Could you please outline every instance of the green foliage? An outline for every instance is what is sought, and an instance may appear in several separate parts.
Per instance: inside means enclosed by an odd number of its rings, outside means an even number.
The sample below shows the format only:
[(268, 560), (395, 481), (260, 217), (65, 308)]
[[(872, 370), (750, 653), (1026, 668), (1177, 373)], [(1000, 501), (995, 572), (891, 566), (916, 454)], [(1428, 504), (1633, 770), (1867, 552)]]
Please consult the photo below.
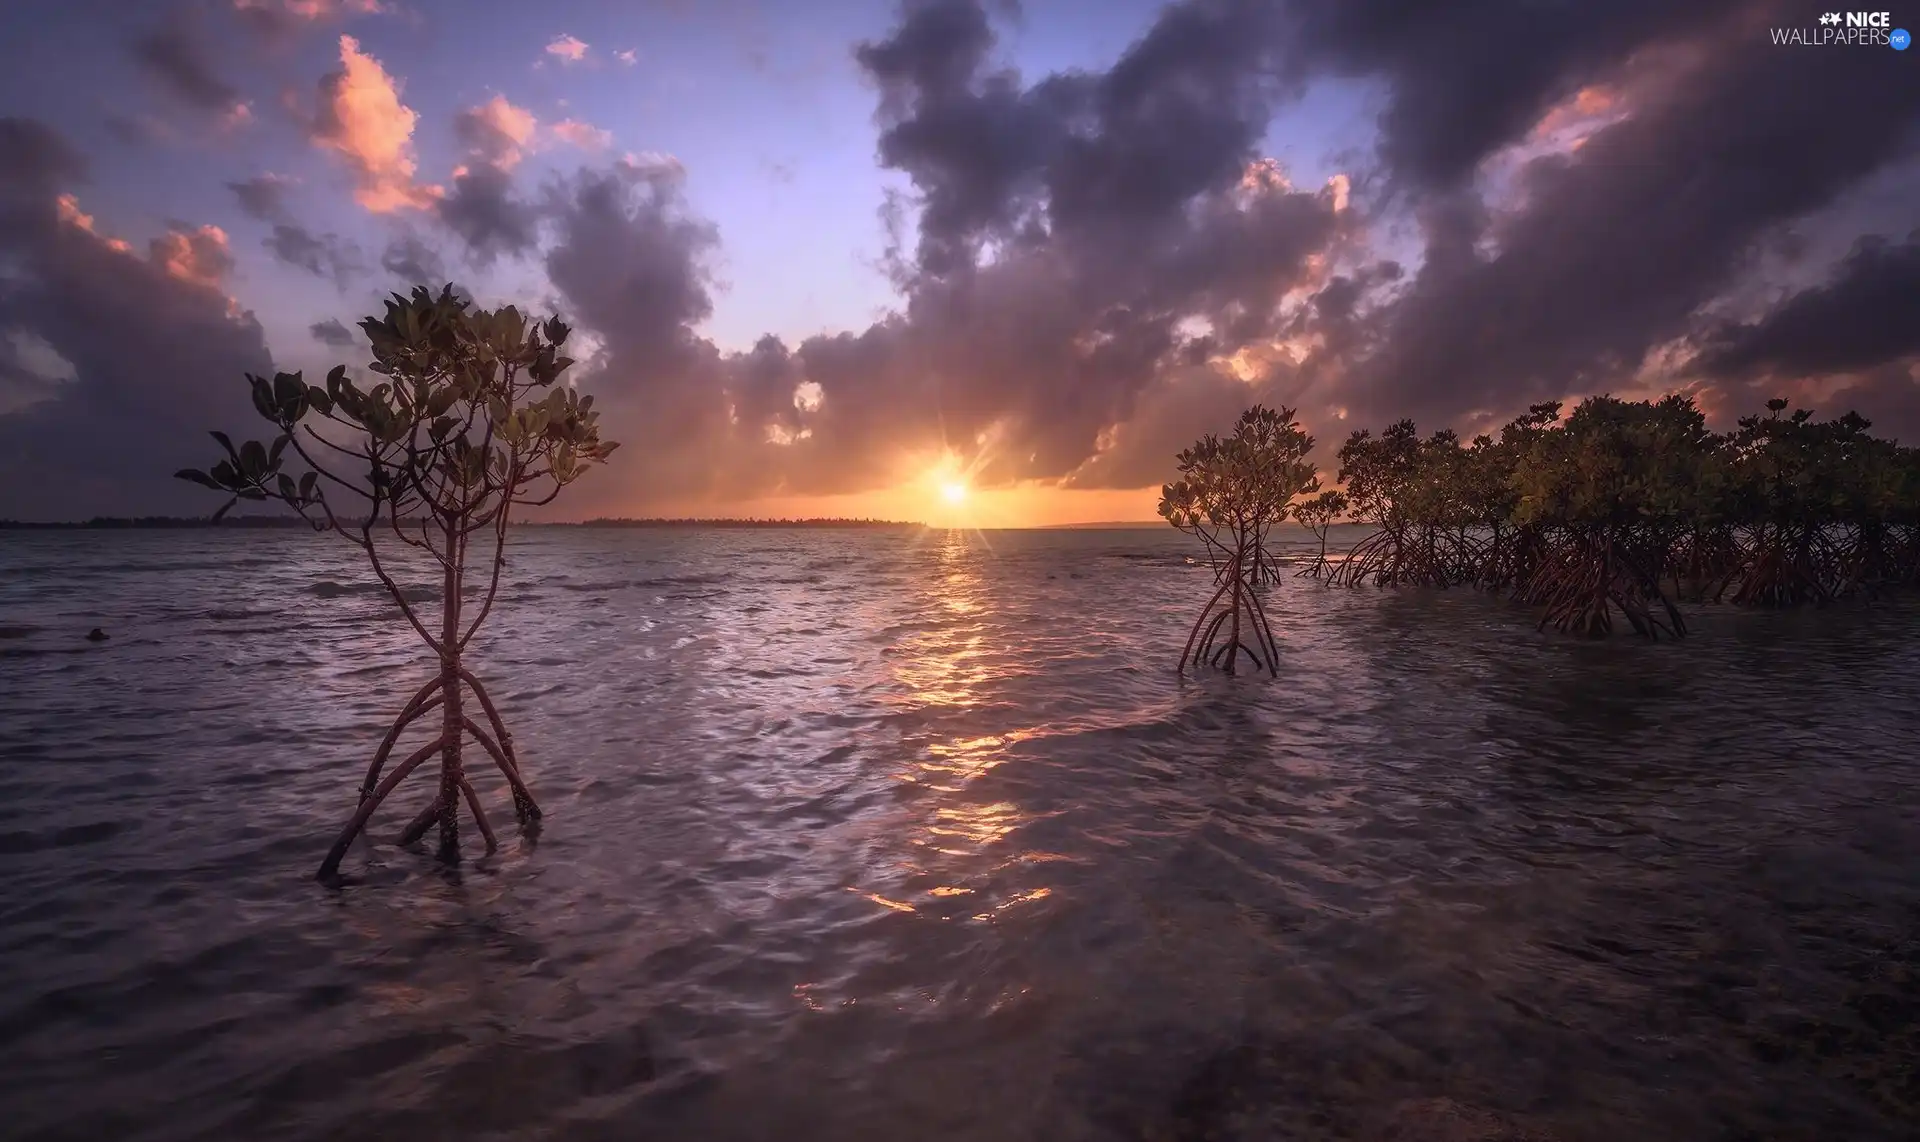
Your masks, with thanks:
[(1672, 395), (1655, 404), (1598, 396), (1583, 401), (1559, 428), (1535, 434), (1511, 472), (1510, 487), (1518, 495), (1511, 516), (1517, 524), (1626, 527), (1683, 521), (1694, 512), (1716, 442), (1690, 398)]
[(1227, 528), (1238, 530), (1263, 529), (1284, 519), (1294, 498), (1318, 487), (1316, 468), (1307, 458), (1315, 442), (1298, 424), (1294, 409), (1273, 410), (1257, 405), (1241, 415), (1231, 436), (1223, 439), (1210, 434), (1178, 455), (1179, 480), (1163, 486), (1158, 514), (1182, 531)]
[[(1758, 606), (1791, 606), (1920, 581), (1920, 451), (1871, 435), (1869, 421), (1851, 412), (1826, 421), (1777, 399), (1724, 435), (1713, 433), (1690, 396), (1670, 395), (1654, 402), (1591, 396), (1563, 417), (1560, 402), (1539, 403), (1492, 434), (1464, 443), (1449, 430), (1422, 437), (1412, 420), (1352, 433), (1337, 454), (1346, 514), (1376, 528), (1335, 563), (1323, 558), (1305, 573), (1352, 585), (1482, 586), (1547, 608), (1544, 623), (1586, 633), (1605, 633), (1617, 614), (1649, 638), (1686, 632), (1670, 593)], [(1214, 506), (1233, 497), (1204, 494), (1213, 484), (1191, 480), (1168, 486), (1161, 513), (1179, 526), (1225, 518)], [(1321, 536), (1334, 514), (1322, 496), (1294, 508), (1295, 516)], [(1202, 469), (1231, 449), (1211, 438), (1181, 460)]]
[(1317, 535), (1323, 535), (1329, 527), (1347, 514), (1350, 508), (1347, 494), (1338, 490), (1324, 490), (1312, 498), (1296, 505), (1294, 509), (1295, 519)]
[(1412, 420), (1400, 420), (1376, 437), (1366, 429), (1354, 431), (1338, 452), (1338, 480), (1344, 485), (1354, 518), (1396, 531), (1408, 523), (1408, 506), (1421, 465), (1421, 446), (1416, 426)]
[(1537, 441), (1550, 431), (1560, 418), (1562, 406), (1559, 401), (1532, 405), (1528, 412), (1503, 426), (1498, 439), (1486, 436), (1476, 437), (1470, 447), (1461, 477), (1463, 485), (1460, 495), (1464, 518), (1473, 526), (1499, 528), (1513, 523), (1519, 504), (1520, 493), (1516, 481), (1517, 470)]
[(1297, 422), (1294, 410), (1255, 406), (1239, 417), (1232, 435), (1224, 439), (1211, 434), (1178, 455), (1180, 479), (1164, 486), (1158, 511), (1173, 527), (1201, 538), (1215, 571), (1216, 589), (1190, 634), (1179, 664), (1207, 662), (1233, 672), (1242, 653), (1249, 656), (1257, 668), (1277, 673), (1278, 648), (1254, 587), (1278, 577), (1264, 547), (1268, 529), (1286, 518), (1296, 498), (1320, 491), (1316, 469), (1308, 458), (1315, 442)]
[[(498, 595), (513, 508), (543, 504), (613, 452), (615, 444), (601, 439), (591, 401), (559, 381), (574, 361), (561, 353), (571, 331), (557, 317), (535, 323), (512, 306), (493, 311), (475, 310), (448, 286), (437, 297), (424, 287), (388, 300), (384, 314), (361, 321), (373, 357), (367, 368), (383, 379), (364, 389), (342, 366), (330, 370), (323, 385), (308, 385), (299, 373), (247, 378), (255, 411), (276, 430), (270, 440), (235, 443), (224, 432), (212, 432), (226, 456), (207, 470), (185, 469), (176, 476), (230, 496), (215, 518), (240, 501), (279, 501), (319, 529), (342, 535), (361, 549), (390, 599), (437, 659), (437, 676), (399, 713), (362, 783), (360, 805), (320, 867), (320, 877), (330, 879), (371, 815), (410, 773), (436, 752), (441, 758), (437, 793), (402, 837), (405, 845), (438, 822), (442, 856), (458, 858), (460, 804), (464, 800), (490, 850), (497, 841), (465, 770), (463, 742), (478, 742), (506, 778), (522, 821), (537, 820), (541, 813), (522, 777), (512, 740), (478, 677), (462, 665), (462, 654), (486, 620)], [(438, 565), (441, 581), (439, 621), (430, 627), (383, 559), (382, 548), (407, 550)], [(470, 617), (465, 613), (467, 576), (474, 535), (492, 543), (491, 576)], [(382, 777), (390, 753), (406, 727), (437, 711), (439, 734)], [(477, 699), (492, 732), (466, 713), (466, 697)]]
[(339, 528), (347, 509), (366, 520), (426, 515), (462, 531), (504, 519), (512, 505), (545, 503), (618, 446), (600, 438), (591, 399), (558, 382), (574, 361), (561, 353), (571, 330), (556, 317), (536, 323), (511, 306), (490, 312), (474, 309), (448, 286), (436, 297), (423, 287), (387, 301), (384, 315), (361, 321), (373, 356), (368, 369), (388, 379), (363, 390), (340, 365), (329, 372), (323, 385), (307, 384), (300, 373), (247, 378), (255, 411), (278, 431), (267, 443), (252, 439), (236, 446), (224, 432), (212, 432), (226, 456), (207, 470), (184, 469), (176, 476), (231, 495), (216, 517), (241, 500), (284, 502), (321, 527)]
[(1769, 402), (1767, 415), (1743, 417), (1730, 440), (1730, 496), (1740, 516), (1783, 526), (1822, 525), (1884, 513), (1896, 508), (1898, 451), (1892, 443), (1871, 437), (1869, 422), (1852, 412), (1834, 420), (1819, 422), (1804, 408), (1785, 415), (1785, 402)]

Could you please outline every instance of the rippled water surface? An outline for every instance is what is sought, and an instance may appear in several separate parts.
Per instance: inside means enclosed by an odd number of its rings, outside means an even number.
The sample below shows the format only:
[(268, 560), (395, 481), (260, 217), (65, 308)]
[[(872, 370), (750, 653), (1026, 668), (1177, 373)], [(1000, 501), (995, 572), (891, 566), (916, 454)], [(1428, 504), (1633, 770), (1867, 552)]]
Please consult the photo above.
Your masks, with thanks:
[(1920, 1062), (1920, 612), (1909, 600), (1815, 614), (1701, 613), (1686, 644), (1587, 643), (1536, 634), (1522, 612), (1475, 594), (1276, 589), (1284, 676), (1177, 680), (1170, 668), (1209, 582), (1172, 531), (1027, 533), (527, 530), (477, 661), (504, 710), (548, 819), (537, 840), (520, 833), (496, 772), (479, 778), (504, 844), (451, 870), (393, 840), (428, 792), (402, 790), (330, 889), (311, 879), (389, 719), (432, 669), (341, 542), (291, 532), (9, 533), (0, 540), (0, 1115), (10, 1139), (1325, 1139), (1527, 1137), (1578, 1141), (1914, 1138)]

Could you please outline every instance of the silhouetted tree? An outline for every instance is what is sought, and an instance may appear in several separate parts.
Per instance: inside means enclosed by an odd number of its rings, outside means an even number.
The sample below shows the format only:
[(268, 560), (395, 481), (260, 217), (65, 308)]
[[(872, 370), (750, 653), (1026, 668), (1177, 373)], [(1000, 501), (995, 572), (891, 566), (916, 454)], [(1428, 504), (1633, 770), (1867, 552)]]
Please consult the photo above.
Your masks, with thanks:
[(1294, 517), (1318, 540), (1318, 550), (1315, 560), (1297, 572), (1297, 576), (1324, 580), (1332, 574), (1332, 566), (1327, 557), (1327, 538), (1330, 527), (1347, 513), (1349, 505), (1345, 494), (1337, 490), (1322, 490), (1311, 498), (1294, 506)]
[(1334, 581), (1348, 584), (1446, 586), (1461, 579), (1473, 562), (1471, 548), (1462, 544), (1467, 511), (1462, 483), (1466, 470), (1456, 435), (1444, 431), (1422, 441), (1412, 420), (1401, 420), (1376, 437), (1366, 430), (1356, 430), (1338, 452), (1339, 472), (1355, 520), (1373, 524), (1378, 530), (1355, 545), (1334, 573)]
[[(458, 859), (459, 804), (463, 798), (490, 850), (498, 843), (463, 763), (462, 744), (469, 737), (478, 742), (507, 779), (523, 824), (537, 820), (541, 812), (523, 778), (511, 738), (483, 684), (462, 659), (495, 603), (514, 510), (547, 503), (617, 446), (600, 438), (590, 400), (558, 381), (573, 361), (560, 353), (570, 331), (558, 318), (533, 323), (512, 306), (490, 312), (472, 309), (448, 287), (436, 298), (423, 287), (388, 301), (384, 316), (361, 321), (372, 351), (371, 370), (389, 379), (364, 391), (337, 366), (321, 386), (306, 385), (299, 373), (249, 378), (255, 409), (279, 431), (271, 441), (234, 445), (224, 433), (212, 433), (227, 455), (209, 471), (183, 470), (177, 476), (231, 495), (216, 517), (240, 500), (285, 502), (320, 530), (336, 533), (358, 546), (402, 615), (439, 661), (436, 676), (406, 703), (379, 746), (360, 791), (359, 806), (319, 868), (329, 878), (373, 813), (411, 772), (438, 754), (441, 769), (435, 792), (401, 837), (411, 844), (437, 822), (441, 856)], [(441, 615), (431, 624), (395, 580), (395, 556), (427, 561), (441, 576)], [(409, 725), (439, 710), (439, 732), (382, 777), (389, 755)], [(475, 612), (463, 609), (475, 539), (492, 549)], [(464, 703), (470, 693), (489, 726), (480, 726)]]
[(1270, 528), (1285, 519), (1294, 498), (1317, 484), (1316, 472), (1307, 458), (1314, 441), (1297, 423), (1294, 410), (1256, 406), (1239, 417), (1233, 434), (1223, 440), (1211, 434), (1178, 455), (1180, 479), (1164, 486), (1158, 513), (1174, 527), (1202, 539), (1215, 573), (1216, 589), (1193, 626), (1180, 658), (1179, 669), (1204, 661), (1234, 674), (1239, 655), (1244, 651), (1258, 668), (1277, 675), (1277, 646), (1256, 587), (1272, 565), (1265, 546)]
[(1550, 535), (1542, 558), (1521, 587), (1521, 597), (1546, 609), (1540, 625), (1585, 634), (1607, 634), (1617, 609), (1636, 632), (1648, 637), (1685, 635), (1685, 621), (1660, 584), (1670, 539), (1690, 510), (1700, 461), (1712, 451), (1712, 437), (1691, 399), (1673, 396), (1653, 405), (1601, 396), (1583, 400), (1560, 428), (1537, 437), (1515, 471), (1520, 494), (1515, 520), (1544, 527)]

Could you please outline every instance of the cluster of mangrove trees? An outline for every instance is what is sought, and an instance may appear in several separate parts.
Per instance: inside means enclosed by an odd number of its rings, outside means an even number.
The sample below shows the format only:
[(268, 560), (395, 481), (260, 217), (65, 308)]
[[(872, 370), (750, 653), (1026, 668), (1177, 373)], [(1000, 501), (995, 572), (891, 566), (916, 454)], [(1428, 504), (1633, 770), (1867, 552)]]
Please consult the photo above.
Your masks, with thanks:
[[(1713, 432), (1691, 398), (1675, 395), (1651, 402), (1592, 396), (1563, 416), (1560, 402), (1538, 404), (1494, 433), (1466, 440), (1447, 430), (1424, 435), (1407, 419), (1378, 432), (1356, 430), (1338, 451), (1337, 491), (1323, 491), (1317, 476), (1299, 476), (1300, 456), (1270, 450), (1247, 462), (1263, 473), (1232, 482), (1209, 476), (1224, 502), (1200, 510), (1205, 520), (1223, 520), (1257, 571), (1274, 565), (1266, 546), (1272, 525), (1289, 517), (1319, 538), (1319, 553), (1299, 573), (1339, 585), (1472, 587), (1506, 595), (1539, 609), (1541, 626), (1588, 635), (1607, 634), (1621, 624), (1647, 638), (1684, 636), (1681, 602), (1722, 602), (1759, 608), (1816, 605), (1920, 582), (1920, 450), (1871, 434), (1869, 421), (1853, 413), (1825, 420), (1778, 399), (1726, 432)], [(1181, 456), (1182, 481), (1164, 488), (1161, 515), (1183, 530), (1196, 530), (1190, 466), (1209, 469), (1219, 448), (1205, 442)], [(1372, 530), (1342, 556), (1326, 553), (1327, 529), (1341, 519)], [(1232, 595), (1233, 561), (1214, 560), (1221, 590)], [(1211, 553), (1223, 542), (1203, 534)]]

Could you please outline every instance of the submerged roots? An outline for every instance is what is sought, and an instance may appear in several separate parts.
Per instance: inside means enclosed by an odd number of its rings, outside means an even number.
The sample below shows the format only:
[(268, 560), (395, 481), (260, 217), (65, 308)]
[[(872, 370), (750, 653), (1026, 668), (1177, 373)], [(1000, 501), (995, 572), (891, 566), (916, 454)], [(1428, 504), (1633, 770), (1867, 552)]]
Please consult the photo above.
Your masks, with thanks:
[(1340, 585), (1411, 586), (1444, 587), (1470, 579), (1476, 553), (1470, 537), (1441, 528), (1386, 528), (1357, 543), (1330, 576), (1329, 581)]
[(1190, 664), (1196, 668), (1202, 664), (1234, 674), (1244, 653), (1256, 669), (1278, 676), (1278, 647), (1258, 593), (1240, 569), (1240, 561), (1234, 561), (1222, 570), (1218, 587), (1192, 628), (1177, 669), (1183, 673)]
[[(413, 696), (388, 730), (371, 763), (359, 793), (359, 805), (324, 860), (318, 874), (322, 880), (334, 877), (348, 850), (374, 814), (408, 776), (436, 755), (442, 759), (437, 792), (400, 834), (399, 843), (410, 846), (439, 824), (441, 856), (457, 860), (460, 805), (463, 801), (490, 852), (497, 848), (497, 837), (462, 764), (462, 745), (468, 738), (478, 743), (504, 776), (512, 792), (517, 815), (524, 826), (535, 826), (542, 813), (521, 775), (511, 738), (483, 685), (471, 672), (456, 665), (444, 671)], [(441, 715), (440, 732), (386, 773), (386, 765), (399, 739), (410, 726), (437, 710)], [(488, 729), (461, 712), (466, 695), (476, 699), (488, 721)]]
[(1613, 541), (1605, 537), (1574, 538), (1550, 553), (1518, 596), (1525, 601), (1546, 607), (1539, 628), (1550, 626), (1565, 632), (1594, 636), (1611, 633), (1616, 610), (1636, 634), (1652, 639), (1685, 637), (1685, 619), (1659, 586), (1658, 580), (1642, 571)]

